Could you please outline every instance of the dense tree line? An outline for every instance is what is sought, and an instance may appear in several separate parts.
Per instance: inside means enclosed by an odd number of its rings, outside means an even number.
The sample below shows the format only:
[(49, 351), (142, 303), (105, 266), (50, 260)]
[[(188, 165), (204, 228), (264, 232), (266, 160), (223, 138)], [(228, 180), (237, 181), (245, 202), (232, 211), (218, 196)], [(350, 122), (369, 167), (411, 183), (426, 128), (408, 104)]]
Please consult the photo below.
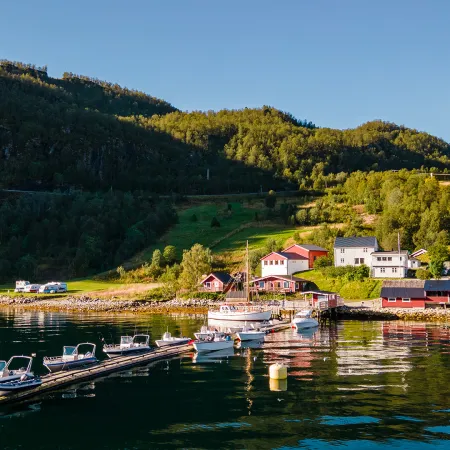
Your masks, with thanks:
[(24, 278), (41, 281), (59, 276), (64, 277), (75, 277), (94, 273), (114, 267), (152, 243), (171, 225), (177, 221), (177, 215), (171, 206), (143, 195), (118, 192), (111, 192), (104, 194), (51, 195), (47, 194), (7, 196), (0, 199), (0, 277), (5, 281), (17, 278)]
[(450, 147), (446, 142), (425, 133), (381, 121), (369, 122), (355, 129), (343, 130), (316, 127), (311, 123), (270, 107), (252, 109), (183, 113), (164, 101), (115, 84), (65, 72), (61, 80), (49, 77), (46, 68), (2, 61), (0, 68), (0, 183), (8, 187), (51, 189), (81, 188), (93, 191), (112, 188), (123, 190), (145, 190), (158, 193), (204, 194), (258, 191), (261, 185), (264, 190), (304, 187), (324, 188), (336, 183), (337, 174), (341, 172), (429, 167), (445, 170), (449, 167)]

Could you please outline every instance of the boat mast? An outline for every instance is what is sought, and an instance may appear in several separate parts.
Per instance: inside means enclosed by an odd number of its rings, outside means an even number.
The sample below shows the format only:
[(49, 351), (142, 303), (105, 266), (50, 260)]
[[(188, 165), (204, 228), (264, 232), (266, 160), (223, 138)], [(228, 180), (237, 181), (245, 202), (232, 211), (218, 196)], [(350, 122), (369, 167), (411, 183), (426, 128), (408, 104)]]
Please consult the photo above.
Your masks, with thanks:
[(246, 278), (245, 276), (246, 282), (246, 300), (248, 304), (250, 301), (249, 282), (249, 258), (248, 239), (246, 242)]

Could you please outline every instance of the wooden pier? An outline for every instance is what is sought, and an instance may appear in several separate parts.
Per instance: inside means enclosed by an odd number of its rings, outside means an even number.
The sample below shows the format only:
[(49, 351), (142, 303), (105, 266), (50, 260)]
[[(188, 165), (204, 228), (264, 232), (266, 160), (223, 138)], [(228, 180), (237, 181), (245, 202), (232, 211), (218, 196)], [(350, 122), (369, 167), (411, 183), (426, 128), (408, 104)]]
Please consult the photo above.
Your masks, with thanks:
[(42, 383), (39, 387), (11, 395), (0, 397), (0, 405), (7, 403), (17, 402), (34, 397), (43, 393), (73, 384), (86, 381), (95, 378), (107, 375), (111, 373), (131, 368), (140, 365), (163, 359), (174, 357), (187, 352), (193, 350), (192, 345), (187, 344), (165, 349), (157, 349), (153, 351), (142, 354), (131, 356), (122, 356), (108, 359), (81, 369), (69, 370), (42, 376)]

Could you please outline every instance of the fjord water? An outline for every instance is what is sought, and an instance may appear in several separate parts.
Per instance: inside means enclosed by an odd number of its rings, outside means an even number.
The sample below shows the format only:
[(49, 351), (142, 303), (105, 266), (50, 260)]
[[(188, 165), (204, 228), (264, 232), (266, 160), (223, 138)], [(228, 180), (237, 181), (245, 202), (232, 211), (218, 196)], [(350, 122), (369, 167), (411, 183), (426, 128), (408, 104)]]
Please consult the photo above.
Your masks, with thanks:
[[(444, 327), (430, 324), (393, 322), (341, 322), (304, 334), (289, 330), (268, 335), (262, 348), (236, 349), (234, 355), (193, 358), (193, 353), (141, 367), (47, 394), (26, 404), (0, 408), (0, 449), (51, 449), (237, 448), (365, 449), (374, 450), (395, 448), (416, 449), (450, 448), (450, 420), (449, 331)], [(185, 316), (81, 314), (8, 311), (0, 311), (0, 359), (8, 359), (11, 355), (36, 353), (35, 371), (44, 373), (41, 367), (42, 356), (60, 354), (63, 346), (91, 340), (100, 345), (100, 334), (108, 341), (118, 341), (120, 335), (148, 331), (156, 339), (168, 328), (174, 334), (192, 335), (204, 322), (203, 316)], [(277, 385), (268, 379), (268, 365), (274, 362), (285, 362), (289, 367), (287, 386)], [(104, 357), (99, 347), (97, 354)]]

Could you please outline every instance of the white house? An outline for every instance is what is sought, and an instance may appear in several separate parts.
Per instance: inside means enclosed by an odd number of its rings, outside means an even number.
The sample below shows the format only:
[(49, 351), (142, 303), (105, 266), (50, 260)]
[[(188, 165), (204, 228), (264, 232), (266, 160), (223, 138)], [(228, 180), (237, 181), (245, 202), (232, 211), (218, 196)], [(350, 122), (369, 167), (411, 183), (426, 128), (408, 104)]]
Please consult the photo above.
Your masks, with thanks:
[(309, 262), (308, 258), (296, 253), (288, 252), (273, 252), (261, 258), (262, 271), (261, 269), (262, 277), (270, 275), (290, 275), (304, 270), (308, 270), (309, 266)]
[(385, 252), (379, 251), (371, 254), (372, 259), (371, 262), (371, 276), (375, 278), (406, 278), (409, 265), (408, 251), (393, 251)]
[(335, 267), (345, 266), (349, 265), (356, 266), (364, 264), (370, 267), (372, 261), (371, 254), (378, 251), (379, 247), (376, 237), (370, 236), (368, 237), (337, 237), (334, 246), (334, 263)]

